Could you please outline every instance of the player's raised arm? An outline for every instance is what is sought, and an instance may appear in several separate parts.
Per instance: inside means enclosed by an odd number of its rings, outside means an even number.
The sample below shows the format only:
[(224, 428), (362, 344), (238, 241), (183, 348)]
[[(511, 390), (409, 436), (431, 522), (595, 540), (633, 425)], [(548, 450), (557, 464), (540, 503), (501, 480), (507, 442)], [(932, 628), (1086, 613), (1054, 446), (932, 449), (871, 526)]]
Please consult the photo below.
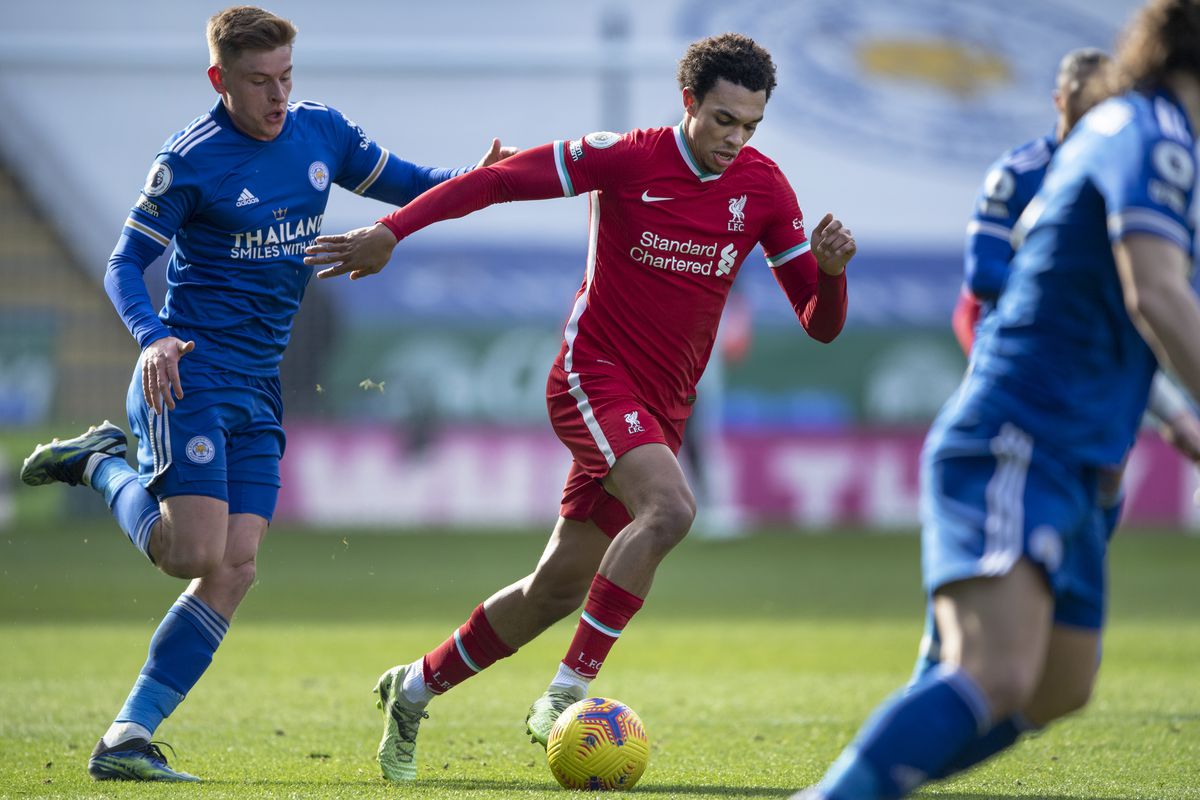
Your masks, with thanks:
[[(317, 273), (320, 279), (347, 274), (354, 280), (382, 271), (399, 240), (435, 222), (465, 216), (492, 204), (517, 200), (545, 199), (564, 196), (564, 189), (555, 164), (553, 145), (548, 144), (515, 154), (485, 168), (473, 170), (436, 186), (404, 207), (384, 217), (374, 226), (355, 230), (345, 234), (319, 237), (306, 251), (305, 265), (325, 267)], [(492, 157), (501, 158), (505, 151), (496, 139), (481, 163)]]

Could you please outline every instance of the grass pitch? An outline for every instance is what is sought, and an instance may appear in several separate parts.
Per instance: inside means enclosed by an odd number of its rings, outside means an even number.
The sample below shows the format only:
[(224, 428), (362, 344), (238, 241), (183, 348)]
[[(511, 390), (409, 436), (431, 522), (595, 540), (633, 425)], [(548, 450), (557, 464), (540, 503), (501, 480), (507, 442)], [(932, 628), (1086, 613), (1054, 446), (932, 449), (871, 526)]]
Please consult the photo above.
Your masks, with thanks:
[[(156, 623), (184, 586), (154, 571), (106, 519), (46, 528), (24, 524), (0, 536), (0, 797), (562, 798), (539, 749), (523, 736), (524, 711), (549, 680), (574, 628), (573, 618), (433, 704), (420, 736), (420, 781), (402, 787), (381, 781), (373, 757), (382, 721), (369, 690), (379, 673), (438, 644), (490, 591), (528, 572), (540, 552), (544, 535), (315, 533), (273, 528), (260, 555), (259, 577), (208, 673), (158, 735), (178, 748), (172, 763), (205, 779), (198, 787), (93, 783), (85, 773), (86, 757), (129, 691)], [(664, 563), (650, 601), (626, 631), (592, 690), (621, 699), (639, 711), (652, 740), (652, 762), (634, 794), (648, 798), (773, 798), (815, 781), (879, 701), (908, 678), (920, 633), (923, 607), (915, 536), (790, 536), (769, 534), (731, 542), (688, 541)], [(1113, 552), (1112, 612), (1100, 685), (1089, 709), (964, 777), (926, 789), (921, 796), (945, 798), (1200, 798), (1200, 539), (1124, 534)]]

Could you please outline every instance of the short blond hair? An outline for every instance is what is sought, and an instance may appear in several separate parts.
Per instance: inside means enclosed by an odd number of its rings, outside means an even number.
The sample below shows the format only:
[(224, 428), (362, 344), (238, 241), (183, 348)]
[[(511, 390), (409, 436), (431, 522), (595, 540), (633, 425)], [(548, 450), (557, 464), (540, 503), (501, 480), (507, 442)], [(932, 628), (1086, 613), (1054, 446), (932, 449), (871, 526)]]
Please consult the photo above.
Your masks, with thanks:
[(206, 31), (211, 63), (224, 66), (246, 51), (268, 51), (293, 44), (297, 31), (293, 23), (270, 12), (254, 6), (234, 6), (217, 13), (209, 19)]

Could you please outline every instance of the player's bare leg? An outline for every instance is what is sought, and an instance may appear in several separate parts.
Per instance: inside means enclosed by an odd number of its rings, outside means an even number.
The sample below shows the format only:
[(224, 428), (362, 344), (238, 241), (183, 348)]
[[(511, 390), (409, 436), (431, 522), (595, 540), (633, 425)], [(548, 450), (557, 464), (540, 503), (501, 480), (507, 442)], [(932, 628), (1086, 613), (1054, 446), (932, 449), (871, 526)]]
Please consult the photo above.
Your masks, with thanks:
[(531, 574), (495, 593), (484, 602), (484, 609), (495, 631), (506, 644), (515, 649), (529, 642), (549, 627), (578, 609), (612, 541), (593, 523), (565, 519), (560, 517), (535, 569)]
[[(227, 502), (212, 497), (197, 495), (181, 495), (164, 499), (160, 504), (162, 517), (151, 533), (149, 545), (150, 557), (163, 572), (174, 577), (189, 579), (201, 578), (220, 569), (224, 560), (228, 536), (234, 527), (234, 520), (228, 513)], [(264, 532), (266, 521), (260, 517), (255, 518), (261, 521)]]
[(1051, 637), (1053, 602), (1042, 573), (1030, 562), (1021, 558), (1008, 574), (994, 578), (977, 578), (951, 584), (935, 593), (934, 609), (942, 639), (942, 662), (951, 668), (960, 668), (977, 684), (987, 702), (992, 719), (1001, 719), (1023, 708), (1031, 701), (1040, 682)]
[[(232, 616), (254, 581), (256, 552), (267, 529), (267, 519), (253, 514), (228, 514), (226, 503), (208, 497), (180, 496), (162, 501), (163, 517), (152, 536), (152, 553), (166, 561), (167, 569), (177, 574), (207, 568), (209, 572), (192, 580), (187, 589), (168, 611), (150, 643), (149, 657), (121, 711), (95, 749), (89, 761), (89, 771), (96, 779), (119, 779), (180, 781), (197, 780), (194, 776), (171, 769), (151, 739), (157, 725), (174, 710), (206, 670), (229, 625)], [(210, 529), (206, 540), (196, 522), (220, 518), (222, 527)], [(214, 567), (206, 561), (217, 542), (223, 549)], [(186, 519), (188, 523), (172, 526), (169, 521)], [(190, 512), (196, 512), (197, 518), (187, 519)]]
[(527, 716), (527, 728), (532, 740), (545, 746), (550, 729), (566, 707), (585, 696), (588, 685), (601, 668), (608, 653), (631, 617), (638, 611), (651, 586), (658, 564), (687, 534), (695, 515), (696, 504), (676, 457), (666, 445), (656, 443), (634, 448), (620, 457), (603, 483), (609, 493), (621, 500), (633, 518), (611, 543), (591, 584), (580, 623), (566, 655), (546, 692), (533, 703)]
[(604, 482), (605, 488), (624, 503), (634, 520), (613, 540), (600, 566), (599, 573), (630, 593), (644, 598), (650, 590), (658, 564), (688, 533), (696, 512), (696, 503), (675, 455), (663, 444), (648, 444), (631, 450), (619, 458)]
[(1022, 714), (1034, 727), (1042, 727), (1053, 721), (1083, 708), (1090, 699), (1100, 665), (1101, 635), (1097, 630), (1055, 624), (1051, 633), (1041, 679), (1032, 697), (1022, 710)]

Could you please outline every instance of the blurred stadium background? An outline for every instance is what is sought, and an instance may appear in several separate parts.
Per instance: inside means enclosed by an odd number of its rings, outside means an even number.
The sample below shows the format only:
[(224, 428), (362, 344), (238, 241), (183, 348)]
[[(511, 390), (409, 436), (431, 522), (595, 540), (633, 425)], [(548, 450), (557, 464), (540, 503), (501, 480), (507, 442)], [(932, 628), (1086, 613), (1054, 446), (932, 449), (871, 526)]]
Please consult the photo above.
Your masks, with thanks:
[[(916, 455), (924, 429), (965, 367), (947, 324), (960, 281), (963, 232), (976, 188), (993, 157), (1054, 125), (1050, 94), (1059, 56), (1078, 45), (1110, 46), (1135, 3), (1128, 0), (1012, 0), (1002, 3), (937, 0), (779, 0), (614, 2), (566, 6), (547, 0), (429, 3), (311, 2), (265, 4), (298, 23), (294, 99), (316, 99), (339, 108), (385, 146), (418, 164), (455, 165), (476, 161), (492, 135), (519, 147), (606, 130), (674, 124), (681, 115), (673, 68), (689, 40), (727, 30), (745, 31), (774, 52), (780, 85), (753, 144), (782, 164), (811, 220), (833, 210), (854, 229), (861, 251), (850, 270), (850, 321), (835, 345), (819, 346), (802, 334), (759, 253), (748, 259), (736, 295), (753, 331), (743, 356), (724, 365), (724, 385), (701, 390), (721, 442), (710, 462), (724, 519), (793, 530), (833, 527), (914, 530), (916, 517)], [(283, 368), (289, 441), (278, 520), (308, 526), (540, 528), (554, 518), (568, 456), (546, 424), (542, 389), (583, 264), (587, 206), (579, 198), (497, 208), (420, 233), (400, 248), (390, 269), (367, 282), (312, 283)], [(137, 351), (99, 285), (106, 260), (159, 145), (215, 100), (205, 76), (204, 20), (225, 2), (64, 1), (10, 5), (0, 35), (0, 231), (0, 527), (104, 511), (88, 493), (20, 491), (15, 474), (30, 445), (48, 433), (71, 433), (105, 417), (124, 423), (123, 396)], [(1150, 434), (1129, 471), (1129, 522), (1186, 531), (1200, 523), (1191, 499), (1193, 472)], [(323, 229), (335, 233), (373, 221), (385, 206), (334, 190)], [(154, 295), (162, 298), (162, 264), (147, 272)]]

